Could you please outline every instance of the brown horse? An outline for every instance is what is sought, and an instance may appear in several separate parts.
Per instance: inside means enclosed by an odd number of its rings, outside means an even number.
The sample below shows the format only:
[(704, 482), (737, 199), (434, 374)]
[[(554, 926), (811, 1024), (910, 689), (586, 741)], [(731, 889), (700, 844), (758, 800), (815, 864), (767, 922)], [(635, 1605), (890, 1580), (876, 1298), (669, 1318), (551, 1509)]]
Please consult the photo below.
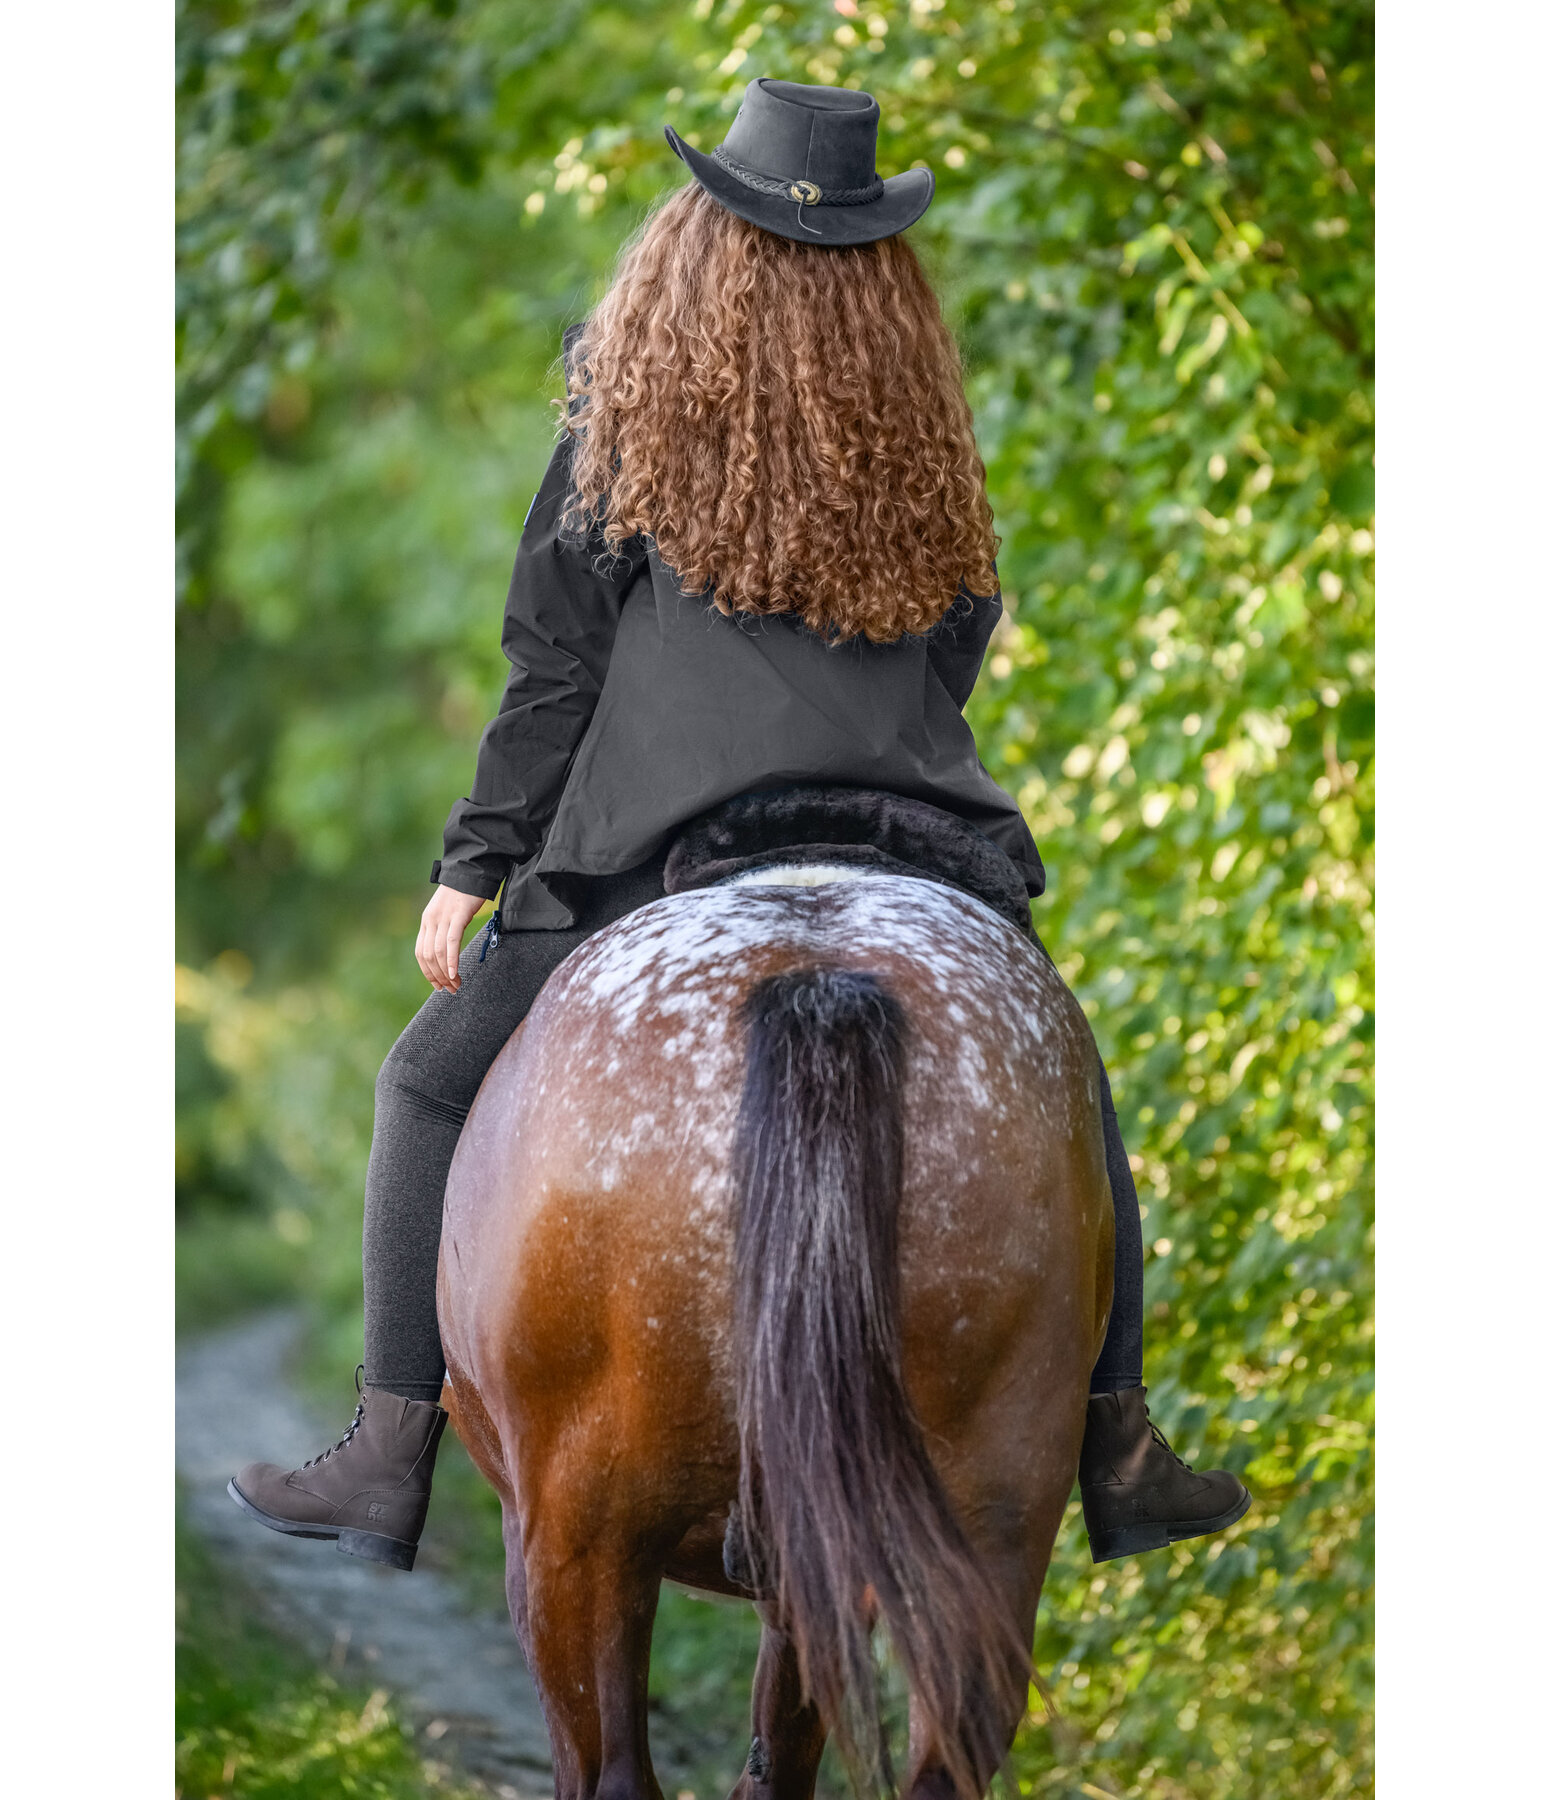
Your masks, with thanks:
[(1112, 1208), (1102, 1151), (1098, 1057), (1082, 1010), (1041, 951), (978, 899), (923, 878), (812, 867), (757, 875), (653, 903), (597, 934), (562, 965), (489, 1073), (463, 1133), (447, 1188), (438, 1300), (457, 1430), (503, 1502), (510, 1611), (547, 1711), (560, 1800), (661, 1800), (646, 1744), (647, 1666), (660, 1581), (756, 1599), (763, 1624), (749, 1757), (736, 1800), (808, 1800), (829, 1732), (865, 1779), (885, 1769), (868, 1637), (880, 1621), (912, 1690), (908, 1792), (920, 1800), (982, 1794), (1024, 1712), (1037, 1599), (1077, 1467), (1087, 1387), (1111, 1306)]

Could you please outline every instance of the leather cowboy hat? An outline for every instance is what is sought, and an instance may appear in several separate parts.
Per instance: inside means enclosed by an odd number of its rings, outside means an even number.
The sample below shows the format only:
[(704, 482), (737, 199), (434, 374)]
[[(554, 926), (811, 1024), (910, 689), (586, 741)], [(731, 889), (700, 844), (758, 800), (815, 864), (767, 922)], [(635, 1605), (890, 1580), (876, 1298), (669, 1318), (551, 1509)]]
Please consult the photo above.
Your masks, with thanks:
[(761, 77), (751, 80), (724, 142), (708, 155), (685, 143), (670, 126), (664, 128), (667, 141), (709, 194), (724, 207), (758, 227), (801, 242), (833, 246), (857, 245), (892, 236), (913, 224), (927, 210), (935, 187), (930, 169), (912, 169), (884, 181), (878, 178), (874, 162), (880, 109), (872, 95), (850, 89), (807, 85)]

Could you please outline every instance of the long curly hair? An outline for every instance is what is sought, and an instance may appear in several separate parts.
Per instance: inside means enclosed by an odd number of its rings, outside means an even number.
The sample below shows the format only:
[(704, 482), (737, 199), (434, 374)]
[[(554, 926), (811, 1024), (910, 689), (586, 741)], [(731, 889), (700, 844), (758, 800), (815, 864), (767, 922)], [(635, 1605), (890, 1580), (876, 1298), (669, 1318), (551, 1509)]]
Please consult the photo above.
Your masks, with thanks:
[(623, 255), (615, 279), (570, 352), (568, 428), (576, 439), (566, 529), (600, 535), (610, 551), (639, 534), (649, 539), (689, 593), (707, 595), (722, 613), (798, 614), (811, 629), (836, 642), (862, 635), (878, 643), (931, 629), (960, 593), (994, 594), (996, 539), (955, 344), (920, 264), (902, 236), (852, 247), (813, 247), (755, 228), (690, 184), (667, 198)]

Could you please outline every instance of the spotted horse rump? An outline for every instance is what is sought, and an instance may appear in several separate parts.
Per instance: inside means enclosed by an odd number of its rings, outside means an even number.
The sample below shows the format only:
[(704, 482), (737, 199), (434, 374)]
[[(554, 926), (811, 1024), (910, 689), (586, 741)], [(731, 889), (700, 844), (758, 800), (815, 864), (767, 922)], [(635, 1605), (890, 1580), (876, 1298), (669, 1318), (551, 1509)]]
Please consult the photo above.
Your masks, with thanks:
[(826, 1735), (864, 1764), (879, 1752), (867, 1633), (889, 1631), (912, 1678), (911, 1796), (982, 1793), (1021, 1715), (1039, 1590), (1077, 1466), (1087, 1384), (1111, 1305), (1112, 1209), (1102, 1154), (1098, 1059), (1083, 1012), (1043, 953), (1001, 909), (967, 889), (875, 864), (815, 859), (753, 866), (647, 905), (589, 939), (556, 972), (488, 1075), (461, 1139), (446, 1192), (439, 1299), (456, 1427), (503, 1502), (510, 1608), (547, 1710), (561, 1795), (656, 1794), (640, 1703), (660, 1581), (761, 1600), (763, 1631), (753, 1710), (758, 1750), (737, 1791), (809, 1795)]

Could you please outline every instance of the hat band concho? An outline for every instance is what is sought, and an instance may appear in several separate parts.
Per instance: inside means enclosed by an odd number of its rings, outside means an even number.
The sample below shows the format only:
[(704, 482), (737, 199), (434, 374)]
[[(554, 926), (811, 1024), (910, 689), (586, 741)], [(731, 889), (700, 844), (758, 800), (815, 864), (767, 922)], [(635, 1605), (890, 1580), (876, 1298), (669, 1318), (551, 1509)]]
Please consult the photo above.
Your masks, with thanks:
[(861, 187), (825, 189), (808, 180), (785, 180), (764, 175), (748, 167), (726, 153), (724, 145), (718, 145), (711, 152), (712, 157), (736, 179), (754, 191), (796, 201), (798, 205), (797, 223), (804, 229), (822, 235), (806, 224), (801, 215), (805, 207), (818, 205), (851, 206), (869, 204), (884, 195), (884, 183), (878, 178)]

